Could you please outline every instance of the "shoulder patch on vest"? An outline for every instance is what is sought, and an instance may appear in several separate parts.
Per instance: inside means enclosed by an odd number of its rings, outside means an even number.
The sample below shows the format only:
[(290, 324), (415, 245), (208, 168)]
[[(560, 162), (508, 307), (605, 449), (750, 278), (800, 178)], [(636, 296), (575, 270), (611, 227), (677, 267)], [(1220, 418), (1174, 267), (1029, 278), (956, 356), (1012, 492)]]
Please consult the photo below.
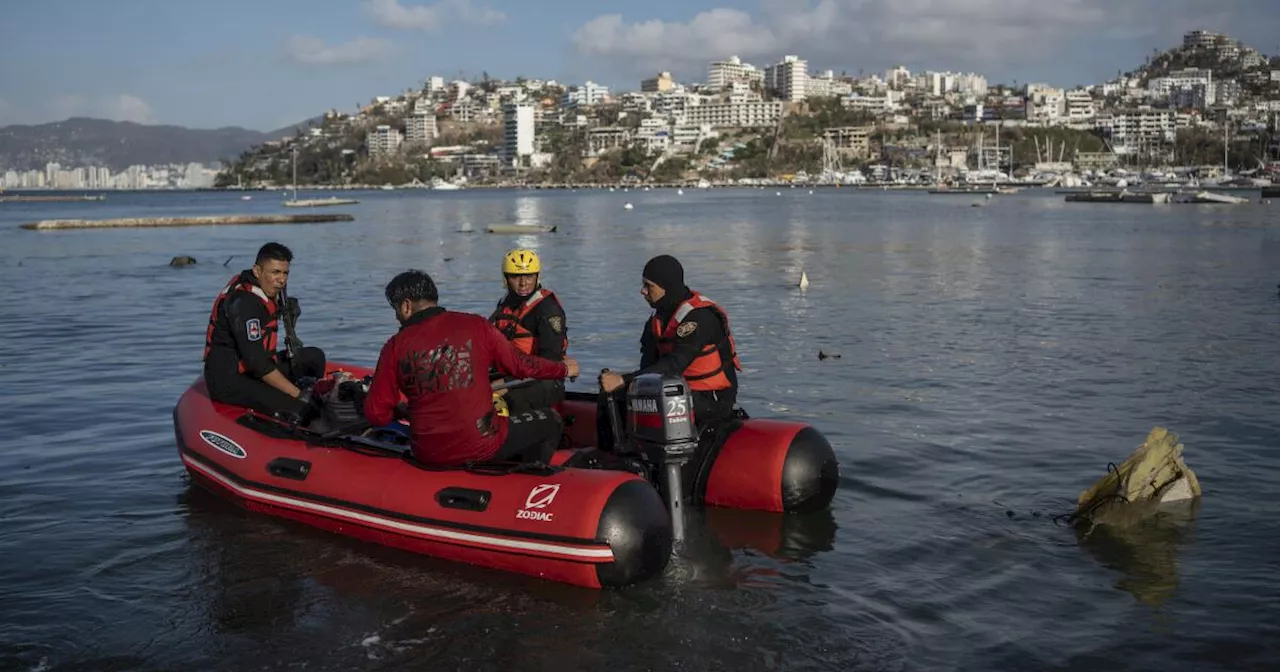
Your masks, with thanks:
[(563, 330), (563, 319), (559, 316), (552, 316), (548, 318), (548, 322), (552, 330), (557, 333), (561, 333)]
[(251, 341), (259, 341), (263, 337), (260, 320), (256, 318), (246, 321), (246, 326), (247, 338)]
[(697, 323), (693, 321), (687, 321), (689, 322), (684, 322), (678, 325), (676, 332), (677, 337), (684, 338), (694, 333), (697, 327)]

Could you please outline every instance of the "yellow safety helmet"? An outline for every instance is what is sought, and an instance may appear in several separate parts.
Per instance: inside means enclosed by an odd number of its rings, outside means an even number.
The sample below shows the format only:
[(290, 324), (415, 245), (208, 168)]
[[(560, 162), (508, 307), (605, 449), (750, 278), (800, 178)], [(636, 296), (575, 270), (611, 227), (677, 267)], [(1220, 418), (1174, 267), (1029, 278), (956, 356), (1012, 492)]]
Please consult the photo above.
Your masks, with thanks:
[(517, 275), (540, 273), (540, 259), (534, 251), (526, 249), (517, 249), (509, 252), (505, 257), (503, 265), (503, 273)]

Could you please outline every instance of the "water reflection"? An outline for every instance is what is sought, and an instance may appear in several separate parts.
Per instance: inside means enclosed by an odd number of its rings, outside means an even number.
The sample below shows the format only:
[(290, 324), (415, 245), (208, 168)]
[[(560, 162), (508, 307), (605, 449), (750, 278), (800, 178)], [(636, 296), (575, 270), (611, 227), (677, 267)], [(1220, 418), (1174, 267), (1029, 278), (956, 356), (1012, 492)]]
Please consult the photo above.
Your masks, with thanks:
[(1081, 546), (1106, 566), (1124, 574), (1115, 586), (1126, 591), (1148, 606), (1160, 606), (1176, 593), (1179, 585), (1179, 554), (1194, 534), (1195, 520), (1200, 504), (1198, 499), (1163, 506), (1158, 514), (1124, 527), (1083, 523), (1075, 527), (1077, 539)]

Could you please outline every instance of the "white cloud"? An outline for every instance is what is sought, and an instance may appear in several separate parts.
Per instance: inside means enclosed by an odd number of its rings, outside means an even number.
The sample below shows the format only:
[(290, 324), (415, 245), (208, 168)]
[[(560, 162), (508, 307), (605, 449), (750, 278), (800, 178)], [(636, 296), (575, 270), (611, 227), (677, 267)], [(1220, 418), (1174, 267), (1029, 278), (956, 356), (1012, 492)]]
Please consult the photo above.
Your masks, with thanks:
[(572, 43), (578, 53), (608, 61), (633, 75), (663, 69), (705, 69), (707, 62), (737, 54), (762, 66), (789, 53), (829, 67), (880, 67), (897, 63), (968, 69), (1016, 66), (1073, 56), (1062, 48), (1082, 39), (1149, 40), (1172, 44), (1184, 30), (1199, 27), (1222, 30), (1251, 28), (1260, 19), (1276, 25), (1280, 7), (1274, 0), (1123, 0), (840, 0), (761, 0), (755, 13), (725, 7), (703, 11), (687, 21), (627, 20), (617, 14), (597, 16), (574, 32)]
[(366, 0), (366, 9), (379, 24), (385, 27), (408, 30), (435, 31), (448, 21), (455, 20), (462, 23), (478, 25), (490, 25), (505, 21), (506, 16), (503, 12), (487, 7), (479, 7), (473, 4), (472, 0), (440, 0), (434, 4), (422, 5), (405, 5), (396, 0)]
[(381, 61), (390, 53), (390, 43), (384, 39), (361, 36), (342, 44), (328, 45), (318, 37), (304, 35), (295, 35), (288, 40), (285, 50), (285, 58), (295, 64), (312, 67), (323, 66), (361, 65)]
[(68, 94), (55, 97), (48, 105), (49, 116), (54, 120), (62, 120), (72, 117), (86, 117), (151, 124), (156, 122), (151, 106), (143, 99), (132, 94), (123, 93), (92, 98), (81, 94)]

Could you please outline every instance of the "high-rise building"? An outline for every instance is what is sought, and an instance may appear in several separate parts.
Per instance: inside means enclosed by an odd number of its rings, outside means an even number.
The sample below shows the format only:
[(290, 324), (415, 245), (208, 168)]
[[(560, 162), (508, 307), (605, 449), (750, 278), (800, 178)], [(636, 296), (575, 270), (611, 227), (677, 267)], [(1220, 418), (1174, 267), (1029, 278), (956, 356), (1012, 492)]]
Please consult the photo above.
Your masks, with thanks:
[(607, 101), (609, 96), (607, 87), (599, 85), (591, 81), (587, 81), (583, 85), (572, 87), (565, 92), (562, 102), (563, 107), (570, 108), (581, 106), (589, 106), (599, 104)]
[(366, 135), (366, 142), (370, 155), (378, 156), (393, 153), (399, 148), (403, 141), (403, 137), (400, 131), (387, 125), (380, 125)]
[(807, 62), (794, 55), (787, 55), (779, 62), (765, 69), (764, 80), (765, 88), (778, 97), (790, 101), (799, 101), (804, 99), (808, 92), (808, 85)]
[(665, 92), (671, 90), (675, 84), (670, 72), (663, 71), (653, 78), (642, 80), (641, 85), (641, 91), (647, 93), (652, 93)]
[(724, 61), (712, 62), (708, 68), (707, 88), (713, 91), (720, 91), (725, 89), (735, 82), (742, 82), (749, 85), (753, 83), (763, 84), (765, 75), (763, 71), (750, 64), (742, 62), (738, 56), (732, 56)]
[(406, 119), (406, 143), (424, 145), (432, 142), (438, 136), (436, 119), (433, 112), (425, 111), (416, 111)]
[(534, 106), (530, 104), (520, 103), (504, 105), (504, 136), (503, 159), (509, 166), (521, 166), (525, 158), (531, 156), (535, 149), (535, 113)]

